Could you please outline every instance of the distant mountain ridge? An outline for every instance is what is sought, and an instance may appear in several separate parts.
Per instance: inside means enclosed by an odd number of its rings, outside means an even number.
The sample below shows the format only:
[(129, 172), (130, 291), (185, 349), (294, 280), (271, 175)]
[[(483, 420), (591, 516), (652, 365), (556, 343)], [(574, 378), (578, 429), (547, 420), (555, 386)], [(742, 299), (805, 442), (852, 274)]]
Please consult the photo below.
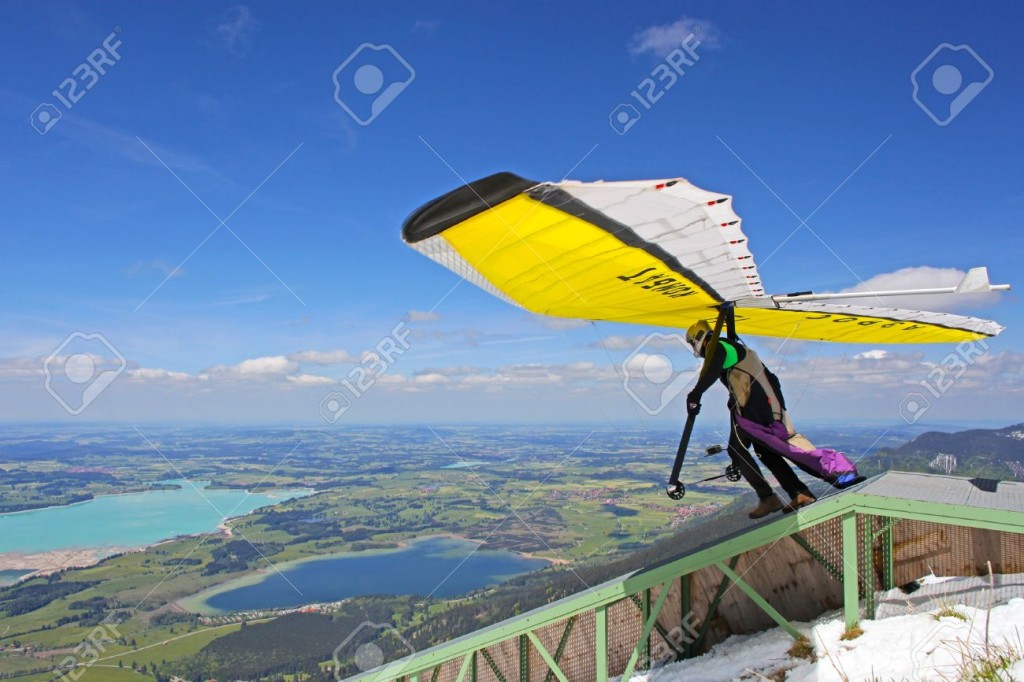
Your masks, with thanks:
[(898, 448), (881, 450), (863, 464), (868, 473), (890, 469), (980, 477), (1002, 480), (1024, 480), (1024, 423), (997, 429), (973, 429), (954, 433), (926, 432)]
[(1002, 460), (1012, 460), (1024, 457), (1024, 423), (997, 429), (975, 429), (953, 433), (929, 432), (922, 434), (899, 448), (897, 452), (908, 454), (948, 453), (958, 456), (967, 456), (985, 453)]

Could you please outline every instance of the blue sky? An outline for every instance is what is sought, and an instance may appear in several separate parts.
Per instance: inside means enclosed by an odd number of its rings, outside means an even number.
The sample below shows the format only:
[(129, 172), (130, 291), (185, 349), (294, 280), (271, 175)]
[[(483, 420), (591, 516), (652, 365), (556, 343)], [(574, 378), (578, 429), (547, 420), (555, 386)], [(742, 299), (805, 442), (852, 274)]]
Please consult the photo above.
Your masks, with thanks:
[[(609, 324), (570, 326), (528, 316), (459, 281), (400, 242), (400, 223), (416, 206), (467, 181), (504, 169), (538, 180), (685, 177), (699, 186), (732, 194), (769, 292), (842, 290), (863, 281), (926, 286), (972, 266), (988, 265), (993, 281), (1020, 286), (1016, 262), (1022, 250), (1022, 70), (1015, 31), (1024, 10), (1010, 2), (982, 6), (794, 3), (785, 6), (603, 3), (585, 11), (548, 4), (509, 6), (401, 3), (382, 11), (365, 4), (194, 3), (86, 6), (47, 2), (4, 6), (1, 44), (9, 68), (0, 92), (0, 225), (0, 406), (7, 421), (71, 419), (47, 389), (41, 367), (70, 335), (100, 333), (124, 358), (124, 367), (75, 419), (321, 422), (320, 405), (363, 356), (407, 318), (409, 348), (338, 418), (341, 423), (403, 421), (589, 420), (642, 423), (680, 419), (679, 400), (651, 415), (623, 390), (624, 363), (652, 329)], [(905, 396), (917, 391), (952, 349), (757, 343), (808, 420), (898, 420)], [(940, 376), (922, 420), (1019, 420), (1024, 386), (1020, 300), (1015, 292), (962, 304), (955, 311), (994, 319), (1008, 327), (951, 383)], [(970, 46), (995, 75), (947, 126), (937, 125), (912, 98), (911, 74), (941, 43)], [(368, 126), (359, 125), (336, 101), (332, 73), (363, 44), (390, 45), (415, 74), (410, 83)], [(698, 60), (624, 136), (609, 126), (609, 115), (660, 63), (673, 42), (698, 29)], [(69, 109), (52, 93), (99, 49), (112, 60), (117, 57)], [(43, 102), (62, 115), (43, 135), (29, 121)], [(690, 371), (694, 362), (666, 342), (660, 350), (677, 371)], [(394, 58), (380, 63), (388, 80), (411, 76)], [(985, 71), (976, 61), (958, 62), (968, 80)], [(353, 66), (389, 53), (357, 54)], [(928, 102), (944, 101), (929, 80)], [(962, 51), (938, 60), (974, 59)]]

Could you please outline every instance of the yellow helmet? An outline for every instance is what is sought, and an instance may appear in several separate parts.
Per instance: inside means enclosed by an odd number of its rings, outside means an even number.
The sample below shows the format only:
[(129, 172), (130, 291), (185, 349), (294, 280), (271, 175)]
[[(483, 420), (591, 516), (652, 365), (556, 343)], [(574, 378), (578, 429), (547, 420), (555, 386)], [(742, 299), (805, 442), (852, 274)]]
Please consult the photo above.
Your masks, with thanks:
[(702, 357), (702, 351), (706, 341), (710, 339), (712, 332), (710, 325), (705, 320), (699, 320), (688, 328), (686, 335), (687, 343), (692, 347), (695, 357)]

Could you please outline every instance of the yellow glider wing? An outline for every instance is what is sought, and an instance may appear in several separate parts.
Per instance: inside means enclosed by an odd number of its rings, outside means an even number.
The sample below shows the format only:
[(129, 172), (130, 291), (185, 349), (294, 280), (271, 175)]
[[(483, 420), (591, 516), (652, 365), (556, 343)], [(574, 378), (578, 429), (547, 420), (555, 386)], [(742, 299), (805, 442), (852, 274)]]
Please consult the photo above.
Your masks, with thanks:
[[(1000, 333), (1004, 328), (991, 321), (952, 314), (827, 303), (801, 302), (779, 303), (769, 307), (746, 307), (742, 301), (737, 303), (735, 317), (737, 328), (745, 335), (756, 335), (809, 340), (873, 344), (904, 343), (954, 343), (991, 337)], [(704, 316), (712, 325), (715, 316)], [(770, 303), (771, 297), (763, 297)]]
[(685, 328), (697, 319), (714, 319), (722, 302), (738, 302), (736, 321), (741, 333), (789, 338), (878, 343), (917, 343), (958, 341), (995, 335), (1001, 328), (993, 323), (960, 316), (815, 303), (776, 303), (765, 293), (730, 196), (703, 190), (680, 178), (653, 181), (536, 183), (509, 173), (499, 173), (454, 190), (416, 210), (403, 225), (403, 238), (412, 247), (499, 298), (536, 313), (554, 316)]

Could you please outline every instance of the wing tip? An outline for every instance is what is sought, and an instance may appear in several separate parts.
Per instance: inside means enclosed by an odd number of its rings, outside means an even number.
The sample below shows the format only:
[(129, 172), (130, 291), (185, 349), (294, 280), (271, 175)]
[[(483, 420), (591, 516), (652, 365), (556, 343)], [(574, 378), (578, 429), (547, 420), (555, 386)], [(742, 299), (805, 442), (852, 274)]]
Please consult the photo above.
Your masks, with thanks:
[(402, 230), (402, 237), (405, 242), (412, 244), (434, 236), (455, 225), (520, 194), (538, 183), (509, 172), (499, 172), (466, 184), (428, 202), (411, 213), (403, 223)]

